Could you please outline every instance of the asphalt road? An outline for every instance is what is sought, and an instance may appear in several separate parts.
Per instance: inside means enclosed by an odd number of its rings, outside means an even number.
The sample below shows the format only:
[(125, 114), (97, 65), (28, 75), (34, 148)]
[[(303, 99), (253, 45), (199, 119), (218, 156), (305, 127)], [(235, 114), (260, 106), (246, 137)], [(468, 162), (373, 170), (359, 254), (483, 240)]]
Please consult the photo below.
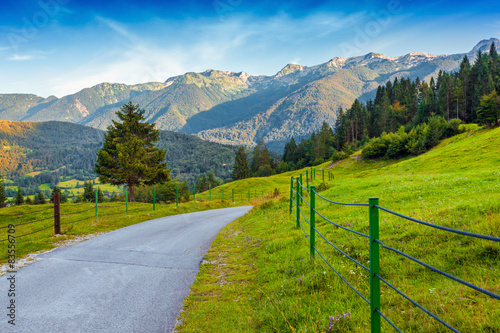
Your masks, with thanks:
[[(34, 332), (38, 333), (77, 332), (172, 332), (181, 309), (183, 301), (188, 294), (203, 258), (215, 237), (224, 226), (249, 211), (251, 207), (236, 207), (172, 216), (149, 221), (110, 232), (73, 246), (60, 248), (42, 255), (40, 260), (17, 271), (14, 280), (9, 280), (12, 274), (3, 275), (0, 280), (0, 332)], [(11, 303), (15, 299), (15, 326), (8, 323)], [(15, 297), (7, 296), (14, 281)]]

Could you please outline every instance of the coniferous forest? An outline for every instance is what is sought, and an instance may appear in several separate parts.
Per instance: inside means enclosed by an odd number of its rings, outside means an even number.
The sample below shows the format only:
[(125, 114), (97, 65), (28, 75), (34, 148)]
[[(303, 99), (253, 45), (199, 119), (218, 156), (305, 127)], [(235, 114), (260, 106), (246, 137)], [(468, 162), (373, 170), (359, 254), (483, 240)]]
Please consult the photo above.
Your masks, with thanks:
[(449, 73), (440, 71), (436, 79), (432, 78), (429, 83), (418, 79), (413, 81), (408, 78), (396, 78), (392, 81), (388, 81), (385, 86), (379, 86), (374, 100), (363, 103), (356, 99), (348, 110), (339, 109), (335, 124), (324, 124), (320, 130), (298, 143), (292, 138), (285, 146), (282, 161), (278, 169), (282, 172), (319, 164), (328, 159), (339, 160), (362, 148), (362, 158), (396, 158), (423, 153), (437, 144), (440, 140), (457, 134), (461, 129), (460, 124), (476, 123), (484, 125), (495, 125), (500, 117), (500, 100), (497, 94), (500, 90), (500, 58), (493, 44), (488, 53), (479, 53), (472, 64), (465, 55), (458, 71)]

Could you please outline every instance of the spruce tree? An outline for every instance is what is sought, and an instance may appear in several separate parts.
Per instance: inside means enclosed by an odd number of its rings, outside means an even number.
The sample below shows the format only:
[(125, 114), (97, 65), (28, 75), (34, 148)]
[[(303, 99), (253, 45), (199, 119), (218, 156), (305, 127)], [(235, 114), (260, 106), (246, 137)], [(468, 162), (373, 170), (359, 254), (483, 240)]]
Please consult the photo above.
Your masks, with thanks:
[(0, 177), (0, 208), (2, 208), (6, 206), (6, 198), (3, 185), (3, 181)]
[(35, 194), (34, 204), (44, 204), (46, 203), (46, 199), (44, 195), (41, 191), (38, 191), (36, 195)]
[(488, 95), (484, 95), (480, 102), (480, 105), (477, 110), (477, 119), (483, 124), (495, 125), (500, 117), (500, 99), (495, 90)]
[(235, 162), (233, 170), (233, 180), (238, 180), (250, 177), (250, 167), (249, 169), (247, 158), (244, 147), (240, 146), (238, 149), (235, 159)]
[(20, 187), (19, 187), (16, 195), (14, 199), (14, 204), (17, 205), (22, 205), (24, 202), (24, 198)]
[(88, 181), (84, 183), (84, 191), (82, 195), (82, 201), (92, 202), (95, 201), (95, 192), (93, 186), (92, 181)]
[(155, 125), (144, 122), (144, 115), (145, 111), (130, 102), (122, 106), (116, 114), (120, 119), (107, 128), (103, 147), (98, 153), (97, 162), (94, 169), (101, 183), (120, 185), (126, 184), (129, 191), (129, 200), (134, 202), (134, 187), (142, 185), (152, 185), (169, 181), (170, 179), (165, 160), (166, 152), (153, 146), (159, 139), (159, 131), (155, 129)]
[(50, 202), (53, 203), (54, 201), (54, 193), (59, 193), (60, 195), (60, 203), (66, 203), (68, 200), (67, 196), (62, 194), (62, 192), (59, 186), (55, 186), (52, 191), (50, 197)]

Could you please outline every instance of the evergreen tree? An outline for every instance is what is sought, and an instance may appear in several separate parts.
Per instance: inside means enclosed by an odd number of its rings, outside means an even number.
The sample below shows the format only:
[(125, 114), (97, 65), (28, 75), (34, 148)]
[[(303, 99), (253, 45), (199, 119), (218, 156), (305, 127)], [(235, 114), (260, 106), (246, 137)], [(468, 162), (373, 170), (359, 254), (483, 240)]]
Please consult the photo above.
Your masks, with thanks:
[(250, 177), (250, 167), (249, 169), (247, 158), (244, 147), (240, 146), (238, 149), (235, 159), (235, 162), (233, 170), (233, 180), (238, 180)]
[(1, 177), (0, 178), (0, 208), (2, 208), (6, 206), (6, 202), (7, 198), (6, 198), (4, 190), (3, 181)]
[(465, 101), (463, 88), (462, 81), (457, 77), (454, 83), (454, 88), (452, 94), (452, 102), (456, 113), (456, 117), (454, 118), (460, 119), (460, 114), (464, 115), (465, 112), (464, 107), (464, 103)]
[(483, 124), (487, 124), (492, 125), (496, 124), (500, 116), (500, 99), (495, 90), (488, 95), (483, 96), (481, 100), (480, 105), (477, 110), (477, 117), (479, 121)]
[(208, 174), (208, 186), (209, 184), (211, 188), (213, 188), (223, 183), (218, 179), (216, 178), (214, 172), (210, 170)]
[(30, 196), (26, 196), (25, 203), (26, 204), (30, 205), (33, 204), (33, 201)]
[(62, 192), (59, 186), (54, 186), (54, 187), (51, 193), (50, 198), (50, 202), (53, 203), (54, 201), (54, 193), (59, 193), (60, 195), (60, 203), (65, 203), (69, 200), (68, 199), (67, 195), (62, 194)]
[(90, 181), (88, 181), (84, 183), (84, 191), (82, 195), (82, 201), (91, 202), (95, 201), (95, 192), (93, 187), (93, 183)]
[(97, 190), (98, 198), (98, 203), (100, 203), (104, 202), (104, 194), (100, 187), (99, 186)]
[(35, 205), (42, 204), (46, 204), (46, 199), (44, 195), (41, 191), (38, 191), (36, 195), (35, 194), (34, 203)]
[(262, 154), (260, 144), (256, 146), (255, 146), (252, 152), (251, 169), (252, 173), (256, 174), (258, 170), (261, 165), (261, 158)]
[(14, 204), (16, 205), (20, 205), (24, 204), (24, 198), (20, 187), (19, 187), (16, 195), (14, 199)]
[(103, 147), (99, 152), (94, 171), (99, 175), (100, 182), (116, 185), (126, 184), (129, 190), (129, 200), (134, 202), (134, 187), (141, 185), (152, 185), (170, 180), (169, 174), (170, 170), (166, 170), (165, 151), (154, 146), (159, 137), (159, 131), (155, 129), (155, 124), (144, 123), (144, 115), (145, 111), (130, 102), (122, 106), (116, 114), (121, 122), (113, 121), (112, 125), (108, 127)]
[(266, 145), (264, 143), (264, 146), (262, 150), (261, 161), (261, 166), (271, 166), (271, 160), (269, 152)]

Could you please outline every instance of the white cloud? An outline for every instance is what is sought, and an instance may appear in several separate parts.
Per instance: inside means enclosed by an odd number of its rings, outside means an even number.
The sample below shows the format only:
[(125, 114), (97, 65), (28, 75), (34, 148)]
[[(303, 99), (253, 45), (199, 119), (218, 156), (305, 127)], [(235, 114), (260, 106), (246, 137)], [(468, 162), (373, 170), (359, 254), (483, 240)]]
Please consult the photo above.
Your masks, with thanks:
[(31, 55), (22, 55), (14, 54), (8, 58), (8, 60), (17, 61), (23, 61), (32, 60), (34, 57)]
[[(37, 83), (32, 92), (44, 95), (53, 94), (60, 97), (103, 82), (113, 82), (131, 84), (158, 81), (163, 82), (169, 77), (192, 71), (198, 72), (209, 68), (226, 70), (243, 71), (253, 74), (272, 74), (282, 68), (290, 58), (293, 62), (312, 65), (329, 59), (336, 54), (329, 54), (345, 30), (366, 19), (367, 13), (361, 12), (348, 15), (337, 13), (319, 13), (299, 18), (281, 14), (268, 18), (260, 18), (249, 15), (234, 15), (224, 20), (199, 19), (190, 21), (170, 21), (155, 19), (143, 23), (125, 24), (103, 17), (97, 17), (93, 24), (77, 31), (66, 30), (65, 35), (88, 36), (65, 43), (61, 39), (61, 50), (56, 47), (50, 55), (46, 73), (31, 73), (32, 81)], [(17, 55), (12, 60), (28, 60), (34, 57)], [(93, 32), (96, 38), (91, 38)], [(37, 60), (41, 56), (36, 54)]]

